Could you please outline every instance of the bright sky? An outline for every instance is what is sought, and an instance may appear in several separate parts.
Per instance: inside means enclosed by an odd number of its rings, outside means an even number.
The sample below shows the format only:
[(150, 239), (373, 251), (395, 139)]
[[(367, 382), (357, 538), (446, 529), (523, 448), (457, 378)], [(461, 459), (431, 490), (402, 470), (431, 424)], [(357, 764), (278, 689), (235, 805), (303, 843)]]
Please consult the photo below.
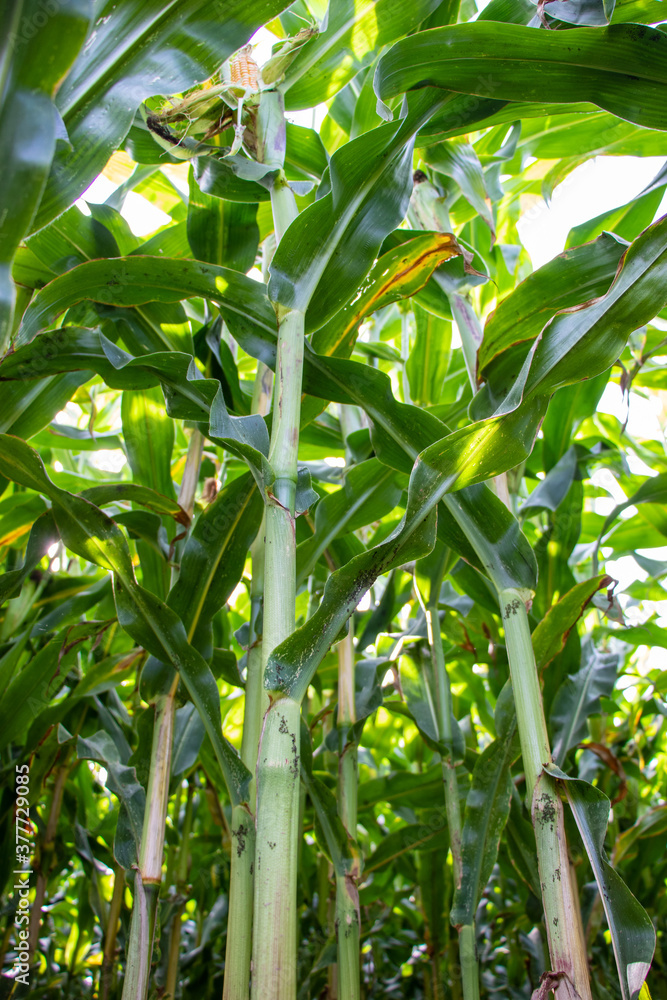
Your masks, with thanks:
[[(628, 202), (639, 194), (651, 181), (665, 162), (664, 157), (601, 156), (586, 162), (572, 172), (555, 190), (549, 207), (541, 198), (527, 209), (518, 225), (521, 239), (529, 253), (534, 267), (538, 268), (562, 251), (569, 231), (572, 227)], [(656, 217), (667, 211), (667, 196), (663, 200)]]

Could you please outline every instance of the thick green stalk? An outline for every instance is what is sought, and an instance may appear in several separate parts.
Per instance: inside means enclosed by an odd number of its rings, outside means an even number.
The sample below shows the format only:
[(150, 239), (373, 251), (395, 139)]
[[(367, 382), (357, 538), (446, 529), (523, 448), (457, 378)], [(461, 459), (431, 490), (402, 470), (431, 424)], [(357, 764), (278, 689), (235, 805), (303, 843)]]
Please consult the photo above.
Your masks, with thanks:
[[(351, 839), (356, 840), (358, 787), (357, 768), (357, 749), (353, 742), (349, 741), (341, 749), (338, 767), (338, 811), (344, 826)], [(344, 732), (356, 723), (355, 696), (355, 651), (353, 641), (353, 628), (350, 623), (346, 636), (338, 645), (338, 721), (339, 729)]]
[[(462, 875), (462, 827), (460, 801), (456, 769), (452, 758), (453, 742), (451, 691), (445, 661), (438, 612), (438, 602), (439, 586), (432, 586), (429, 603), (426, 609), (427, 628), (433, 668), (434, 699), (440, 741), (450, 748), (449, 757), (441, 758), (442, 766), (445, 802), (455, 887), (460, 887)], [(479, 1000), (479, 971), (476, 953), (475, 924), (459, 927), (459, 952), (464, 1000)]]
[[(336, 916), (338, 980), (338, 1000), (358, 1000), (360, 993), (360, 922), (357, 884), (360, 872), (356, 863), (344, 872), (336, 872)], [(358, 790), (357, 746), (351, 737), (347, 737), (339, 757), (338, 770), (338, 813), (350, 839), (356, 842)], [(338, 726), (344, 734), (356, 722), (355, 697), (355, 653), (353, 641), (353, 627), (350, 623), (346, 637), (338, 644)]]
[[(269, 705), (268, 695), (263, 686), (262, 679), (262, 641), (257, 629), (258, 621), (262, 610), (264, 583), (264, 545), (265, 521), (263, 520), (259, 532), (251, 546), (251, 555), (252, 575), (250, 589), (250, 616), (249, 643), (247, 657), (246, 689), (241, 756), (245, 764), (254, 776), (257, 763), (257, 755), (263, 717)], [(253, 804), (255, 791), (253, 778), (249, 799)]]
[(345, 875), (336, 875), (336, 907), (337, 955), (337, 980), (339, 1000), (360, 1000), (360, 967), (359, 954), (360, 950), (359, 903), (357, 884), (360, 872), (355, 867)]
[(253, 880), (255, 832), (253, 817), (244, 804), (232, 807), (231, 827), (232, 851), (230, 873), (228, 927), (223, 994), (223, 1000), (248, 1000), (250, 993), (250, 975), (252, 948), (253, 904)]
[[(250, 808), (255, 811), (255, 816), (241, 804), (232, 810), (232, 848), (228, 923), (223, 1000), (248, 1000), (250, 993), (250, 976), (253, 941), (253, 918), (257, 802), (256, 797), (256, 781), (254, 776), (249, 791)], [(259, 744), (263, 717), (270, 703), (263, 686), (263, 668), (262, 641), (256, 628), (263, 606), (266, 516), (251, 549), (251, 593), (250, 632), (247, 659), (246, 688), (241, 756), (252, 775), (256, 776)], [(257, 156), (260, 161), (272, 163), (277, 154), (277, 166), (281, 168), (285, 144), (285, 126), (281, 95), (273, 92), (264, 92), (258, 111), (257, 132)], [(264, 415), (268, 411), (272, 387), (272, 372), (259, 361), (254, 385), (252, 412)], [(268, 268), (272, 254), (269, 241), (264, 240), (262, 267), (264, 279), (268, 280)], [(279, 238), (277, 221), (274, 245)], [(295, 209), (293, 194), (288, 189)]]
[(537, 853), (552, 971), (566, 973), (555, 989), (556, 1000), (590, 1000), (591, 994), (585, 944), (581, 928), (578, 898), (569, 861), (565, 834), (563, 806), (555, 782), (542, 768), (552, 761), (542, 700), (525, 603), (519, 591), (508, 589), (500, 592), (500, 603), (506, 640), (529, 803), (536, 837)]
[[(223, 1000), (248, 1000), (250, 993), (250, 968), (252, 951), (253, 879), (255, 856), (255, 819), (244, 806), (237, 806), (232, 811), (232, 836), (233, 840), (230, 877), (230, 897), (223, 994)], [(264, 520), (251, 547), (250, 628), (247, 663), (245, 703), (241, 755), (243, 761), (254, 777), (256, 771), (258, 749), (263, 717), (269, 703), (268, 695), (263, 687), (262, 646), (257, 627), (263, 604), (264, 577), (265, 525)], [(272, 381), (272, 372), (259, 362), (253, 395), (252, 412), (264, 415), (268, 410)], [(248, 792), (251, 809), (255, 808), (255, 777)]]
[(254, 1000), (296, 1000), (297, 902), (297, 839), (299, 815), (299, 784), (300, 778), (299, 749), (300, 704), (290, 698), (281, 698), (273, 702), (265, 717), (258, 763), (258, 804), (254, 886), (255, 892), (252, 994)]
[(171, 768), (176, 687), (177, 678), (168, 693), (158, 696), (155, 707), (155, 719), (139, 861), (135, 879), (132, 922), (122, 1000), (143, 1000), (147, 997), (159, 892), (162, 876), (162, 864)]
[[(254, 889), (252, 1000), (296, 1000), (297, 899), (297, 850), (299, 825), (300, 751), (300, 703), (274, 692), (263, 722), (257, 766), (257, 805)], [(274, 390), (272, 432), (268, 459), (276, 476), (265, 509), (266, 538), (262, 654), (263, 673), (272, 650), (295, 629), (296, 566), (295, 505), (304, 341), (304, 314), (293, 310), (279, 315), (276, 375)], [(271, 197), (277, 241), (297, 214), (293, 193), (282, 175), (274, 182)]]
[[(265, 549), (265, 521), (263, 520), (258, 533), (250, 548), (251, 564), (249, 639), (247, 657), (246, 687), (241, 756), (243, 761), (254, 776), (256, 770), (259, 741), (263, 717), (269, 705), (269, 699), (262, 682), (262, 651), (261, 634), (258, 630), (258, 624), (262, 611), (265, 576), (264, 571)], [(261, 362), (258, 362), (252, 401), (251, 412), (264, 416), (268, 412), (273, 384), (273, 372)], [(250, 802), (254, 806), (255, 784), (253, 779), (249, 796)]]

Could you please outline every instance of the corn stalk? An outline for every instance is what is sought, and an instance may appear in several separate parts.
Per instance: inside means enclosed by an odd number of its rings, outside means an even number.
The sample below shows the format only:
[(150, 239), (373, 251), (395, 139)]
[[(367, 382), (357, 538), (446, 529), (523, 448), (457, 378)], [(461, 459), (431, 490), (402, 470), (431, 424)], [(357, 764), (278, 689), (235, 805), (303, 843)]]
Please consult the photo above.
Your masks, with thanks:
[[(292, 1000), (296, 997), (296, 906), (300, 773), (300, 703), (272, 692), (261, 730), (257, 768), (257, 799), (252, 962), (252, 997)], [(269, 460), (275, 479), (266, 501), (262, 666), (263, 672), (272, 650), (295, 629), (296, 547), (295, 529), (298, 441), (304, 342), (304, 314), (298, 310), (279, 311), (276, 378), (274, 388), (272, 429)], [(279, 162), (284, 154), (284, 115), (280, 95), (267, 91), (262, 97), (266, 111), (259, 116), (265, 130), (266, 163), (271, 155)], [(297, 213), (295, 198), (281, 170), (271, 188), (271, 200), (277, 244)]]
[(536, 837), (537, 855), (549, 948), (553, 974), (562, 974), (554, 990), (557, 1000), (591, 1000), (589, 974), (576, 883), (569, 860), (564, 824), (563, 804), (554, 779), (544, 772), (544, 766), (552, 761), (543, 705), (524, 596), (514, 589), (507, 589), (500, 592), (500, 603), (506, 640), (526, 781), (527, 797)]

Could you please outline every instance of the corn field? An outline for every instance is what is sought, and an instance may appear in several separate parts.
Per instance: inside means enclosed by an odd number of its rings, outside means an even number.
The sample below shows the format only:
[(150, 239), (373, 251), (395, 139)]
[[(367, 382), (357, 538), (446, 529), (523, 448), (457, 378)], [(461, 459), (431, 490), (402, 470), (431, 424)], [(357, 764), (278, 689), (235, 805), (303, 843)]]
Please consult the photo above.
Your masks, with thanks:
[[(667, 1000), (667, 515), (667, 215), (667, 2), (659, 0), (300, 0), (3, 0), (0, 46), (0, 792), (0, 998), (128, 1000)], [(597, 163), (618, 157), (657, 158), (654, 179), (640, 191), (615, 190), (615, 206), (572, 227), (553, 257), (535, 267), (525, 243), (527, 228), (576, 176), (593, 200)]]

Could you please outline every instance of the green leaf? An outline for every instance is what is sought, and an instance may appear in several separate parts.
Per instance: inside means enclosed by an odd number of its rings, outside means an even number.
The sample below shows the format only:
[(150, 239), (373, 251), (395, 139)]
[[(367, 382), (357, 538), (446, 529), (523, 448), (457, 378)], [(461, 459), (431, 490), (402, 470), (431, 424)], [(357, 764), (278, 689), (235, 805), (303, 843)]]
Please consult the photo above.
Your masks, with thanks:
[(578, 28), (575, 32), (541, 31), (519, 25), (479, 21), (475, 23), (453, 25), (417, 34), (397, 42), (378, 64), (375, 80), (376, 94), (384, 101), (414, 88), (438, 86), (463, 93), (512, 101), (591, 102), (623, 119), (650, 128), (667, 129), (667, 36), (659, 29), (633, 25), (611, 25), (605, 28)]
[(4, 352), (9, 345), (16, 291), (11, 276), (11, 266), (17, 247), (29, 228), (38, 206), (49, 172), (59, 132), (58, 118), (52, 100), (60, 82), (74, 60), (84, 40), (92, 14), (92, 3), (88, 0), (62, 0), (47, 15), (42, 11), (40, 0), (8, 0), (3, 11), (3, 49), (0, 53), (0, 78), (2, 82), (2, 106), (0, 112), (0, 141), (3, 151), (3, 181), (0, 197), (0, 351)]
[(250, 475), (245, 474), (225, 485), (214, 501), (199, 514), (182, 552), (179, 576), (168, 597), (168, 604), (181, 617), (190, 640), (197, 630), (207, 625), (224, 604), (242, 577), (247, 551), (259, 528), (264, 508), (261, 497)]
[[(134, 255), (126, 258), (92, 261), (81, 265), (54, 280), (34, 297), (24, 316), (15, 344), (17, 348), (28, 343), (41, 331), (53, 326), (56, 319), (64, 310), (81, 301), (90, 300), (111, 305), (135, 306), (150, 302), (177, 302), (187, 297), (198, 296), (225, 303), (225, 310), (245, 315), (244, 308), (258, 298), (257, 283), (239, 272), (197, 261), (186, 261)], [(269, 310), (271, 326), (275, 329), (275, 319)], [(265, 308), (262, 318), (268, 316)]]
[(597, 405), (609, 379), (609, 372), (604, 372), (599, 376), (559, 389), (552, 398), (542, 427), (544, 459), (545, 469), (550, 469), (565, 453), (569, 446), (571, 437), (584, 419), (596, 412)]
[(59, 670), (59, 660), (62, 643), (62, 639), (53, 639), (36, 654), (29, 661), (12, 680), (0, 699), (0, 729), (3, 746), (18, 741), (24, 737), (31, 723), (55, 696), (62, 685), (63, 680)]
[(144, 789), (138, 780), (135, 768), (127, 766), (122, 762), (117, 748), (112, 738), (107, 732), (100, 731), (87, 738), (79, 736), (77, 742), (77, 759), (92, 759), (103, 765), (107, 773), (107, 783), (109, 788), (117, 797), (124, 808), (131, 832), (137, 857), (140, 853), (146, 797)]
[(589, 643), (582, 650), (582, 667), (576, 674), (566, 677), (554, 696), (550, 716), (553, 749), (552, 754), (553, 760), (558, 764), (562, 764), (568, 751), (582, 740), (588, 732), (587, 721), (590, 716), (600, 712), (600, 696), (610, 697), (615, 683), (620, 659), (616, 653), (601, 653)]
[(422, 670), (419, 670), (411, 658), (403, 657), (400, 663), (401, 688), (405, 698), (405, 703), (391, 700), (384, 701), (384, 706), (386, 710), (409, 719), (416, 727), (427, 746), (455, 765), (460, 763), (465, 756), (465, 747), (463, 735), (456, 719), (450, 713), (450, 723), (452, 734), (451, 740), (440, 739), (439, 728), (432, 693), (428, 686)]
[(502, 300), (486, 322), (483, 341), (478, 351), (478, 367), (482, 375), (494, 357), (516, 344), (534, 339), (558, 311), (581, 305), (605, 294), (614, 278), (627, 244), (608, 233), (604, 233), (592, 243), (565, 251), (535, 271)]
[[(107, 577), (88, 579), (84, 578), (73, 595), (61, 601), (51, 610), (39, 618), (31, 630), (31, 637), (36, 638), (46, 635), (65, 625), (80, 626), (82, 630), (90, 629), (91, 634), (96, 635), (107, 627), (108, 622), (102, 623), (81, 621), (82, 617), (93, 608), (111, 596), (111, 582)], [(68, 645), (78, 642), (76, 628), (71, 636), (67, 636)], [(89, 638), (86, 633), (83, 638)]]
[(435, 542), (435, 518), (432, 513), (437, 501), (431, 496), (424, 500), (417, 497), (414, 486), (410, 491), (406, 515), (387, 541), (355, 557), (328, 578), (320, 606), (307, 622), (274, 649), (269, 659), (265, 674), (265, 685), (268, 690), (282, 690), (297, 701), (304, 696), (322, 659), (341, 631), (366, 591), (379, 575), (404, 562), (420, 557), (429, 552)]
[(621, 877), (609, 864), (604, 849), (604, 843), (610, 812), (610, 802), (601, 790), (580, 779), (572, 779), (554, 765), (550, 765), (544, 770), (562, 782), (597, 882), (611, 936), (623, 1000), (635, 1000), (643, 985), (651, 965), (656, 943), (655, 929), (647, 913), (625, 884)]
[(415, 320), (415, 336), (411, 352), (406, 366), (408, 375), (411, 399), (416, 405), (425, 406), (437, 404), (441, 400), (451, 355), (452, 324), (450, 320), (436, 316), (415, 304), (413, 308)]
[(164, 399), (158, 387), (139, 391), (127, 391), (122, 394), (121, 413), (123, 425), (123, 438), (134, 480), (168, 498), (174, 498), (175, 494), (171, 474), (171, 462), (174, 440), (174, 422), (168, 418), (164, 410)]
[(315, 827), (318, 843), (332, 864), (337, 875), (345, 875), (345, 862), (351, 855), (348, 836), (338, 814), (338, 808), (335, 796), (325, 784), (305, 767), (301, 768), (301, 776), (314, 808), (315, 818)]
[[(464, 485), (467, 470), (480, 470), (477, 448), (484, 451), (484, 461), (496, 459), (493, 438), (480, 431), (478, 439), (460, 448), (460, 435), (466, 431), (455, 433), (426, 449), (416, 461), (410, 480), (405, 517), (387, 540), (368, 552), (355, 557), (328, 579), (321, 604), (313, 616), (272, 652), (264, 680), (268, 689), (281, 689), (296, 699), (303, 697), (319, 663), (368, 588), (380, 574), (409, 559), (426, 555), (435, 543), (433, 516), (438, 503), (448, 491)], [(465, 523), (469, 539), (477, 550), (493, 560), (496, 546), (488, 544), (479, 510), (476, 519), (469, 518), (465, 506), (454, 499), (449, 509)], [(496, 446), (507, 460), (507, 439), (504, 434)], [(484, 568), (496, 576), (495, 566), (492, 562)], [(522, 567), (522, 560), (515, 555), (512, 561)]]
[(226, 200), (203, 192), (197, 183), (191, 168), (190, 175), (187, 227), (188, 240), (195, 258), (217, 265), (228, 267), (245, 273), (254, 265), (260, 237), (257, 221), (257, 205)]
[(606, 295), (581, 309), (558, 314), (545, 329), (537, 345), (526, 378), (521, 357), (508, 354), (508, 359), (498, 358), (492, 371), (487, 370), (487, 384), (475, 399), (475, 412), (495, 411), (499, 405), (498, 400), (509, 396), (517, 380), (525, 378), (522, 409), (530, 399), (553, 391), (561, 386), (578, 382), (583, 370), (589, 379), (599, 375), (617, 360), (631, 333), (654, 317), (667, 300), (665, 285), (667, 278), (667, 216), (646, 230), (627, 250), (616, 278)]
[(667, 473), (660, 473), (657, 475), (646, 479), (635, 493), (627, 500), (615, 507), (606, 518), (600, 531), (598, 541), (598, 549), (604, 535), (622, 512), (632, 506), (644, 504), (655, 504), (664, 505), (667, 499)]
[[(89, 378), (88, 373), (75, 372), (53, 377), (46, 377), (38, 383), (7, 385), (3, 386), (3, 412), (0, 418), (0, 431), (13, 433), (28, 439), (48, 425), (72, 397), (78, 388)], [(43, 358), (36, 359), (37, 366), (41, 365)]]
[(15, 547), (29, 531), (35, 521), (45, 511), (43, 499), (26, 493), (11, 496), (0, 502), (0, 552), (6, 553), (5, 546)]
[(286, 136), (285, 167), (288, 178), (293, 173), (319, 182), (328, 166), (329, 157), (318, 132), (313, 129), (305, 127), (286, 121)]
[(615, 844), (614, 857), (617, 864), (624, 856), (630, 860), (637, 855), (640, 848), (638, 841), (655, 836), (662, 836), (667, 828), (667, 803), (650, 809), (640, 817), (634, 825), (620, 833)]
[(358, 2), (354, 0), (341, 0), (329, 8), (326, 30), (306, 43), (288, 68), (280, 89), (285, 92), (285, 103), (288, 110), (310, 108), (333, 97), (364, 67), (370, 63), (381, 48), (414, 29), (437, 8), (439, 0), (418, 0), (409, 6), (398, 0), (382, 0)]
[(664, 8), (661, 0), (617, 0), (612, 18), (612, 23), (636, 22), (641, 23), (655, 23), (664, 20)]
[(627, 627), (619, 631), (614, 628), (613, 633), (624, 641), (636, 646), (649, 644), (652, 646), (667, 649), (667, 631), (659, 626), (656, 621), (649, 620), (641, 625)]
[(612, 577), (601, 575), (575, 585), (555, 604), (550, 607), (545, 616), (532, 633), (532, 641), (537, 667), (540, 672), (562, 651), (571, 630), (597, 591), (613, 583)]
[(87, 489), (82, 491), (80, 495), (98, 507), (102, 507), (123, 501), (129, 501), (144, 507), (157, 513), (171, 517), (181, 524), (187, 527), (190, 522), (187, 514), (176, 501), (158, 493), (154, 490), (142, 485), (126, 483), (109, 483)]
[(520, 506), (519, 513), (524, 517), (530, 517), (539, 511), (546, 510), (555, 511), (565, 498), (571, 486), (577, 470), (577, 458), (575, 446), (571, 446), (558, 462), (553, 466), (528, 497)]
[(227, 201), (254, 204), (261, 202), (268, 202), (270, 198), (269, 188), (255, 180), (246, 179), (240, 176), (229, 161), (228, 157), (218, 158), (201, 156), (195, 159), (192, 165), (193, 177), (203, 195), (213, 197)]
[(443, 808), (442, 814), (433, 816), (434, 823), (408, 824), (387, 835), (367, 860), (364, 867), (364, 874), (368, 875), (394, 864), (401, 856), (417, 851), (441, 849), (447, 845), (447, 826)]
[[(389, 377), (381, 371), (360, 363), (315, 355), (306, 344), (304, 360), (304, 389), (312, 395), (342, 403), (353, 403), (363, 407), (371, 421), (371, 434), (375, 451), (382, 462), (400, 471), (410, 471), (419, 451), (440, 440), (442, 455), (437, 448), (439, 465), (444, 471), (449, 453), (453, 478), (448, 489), (459, 491), (443, 498), (448, 514), (440, 518), (439, 533), (444, 541), (469, 558), (480, 561), (500, 589), (509, 586), (531, 590), (535, 587), (535, 558), (512, 515), (487, 486), (480, 484), (471, 489), (461, 489), (472, 468), (482, 480), (506, 470), (524, 459), (530, 450), (541, 412), (540, 408), (528, 413), (521, 433), (501, 422), (473, 425), (445, 438), (447, 427), (428, 411), (398, 402), (394, 398)], [(249, 324), (233, 323), (233, 332), (245, 350), (271, 367), (275, 367), (275, 333)], [(476, 463), (475, 437), (479, 436), (480, 451), (484, 451), (483, 438), (487, 430), (498, 435), (495, 449), (489, 448), (485, 456), (485, 472)], [(477, 550), (467, 540), (474, 537)]]
[(204, 738), (205, 732), (201, 718), (194, 705), (190, 703), (175, 710), (171, 773), (172, 777), (178, 776), (193, 766), (198, 758), (200, 748)]
[[(543, 106), (540, 115), (522, 123), (522, 136), (518, 148), (524, 153), (546, 159), (584, 155), (611, 154), (660, 155), (663, 149), (661, 132), (645, 129), (621, 120), (610, 114), (596, 110), (594, 105), (561, 105), (552, 104)], [(523, 112), (524, 105), (507, 105), (515, 110), (515, 117)]]
[(86, 216), (77, 206), (73, 206), (46, 227), (26, 240), (26, 246), (50, 273), (46, 281), (76, 265), (96, 258), (122, 256), (116, 240), (108, 228), (92, 216)]
[(362, 813), (379, 804), (387, 804), (396, 808), (406, 805), (412, 808), (432, 805), (435, 796), (442, 796), (442, 769), (440, 764), (420, 773), (398, 771), (361, 783), (359, 790), (359, 808)]
[(429, 93), (415, 102), (403, 122), (385, 124), (354, 140), (335, 153), (329, 165), (330, 190), (301, 213), (285, 232), (271, 264), (269, 290), (270, 299), (286, 309), (296, 309), (306, 313), (306, 330), (313, 331), (324, 325), (348, 300), (371, 267), (384, 238), (399, 225), (405, 215), (412, 186), (412, 151), (415, 134), (434, 109), (433, 95)]
[(267, 458), (269, 450), (269, 435), (265, 420), (261, 415), (257, 414), (236, 417), (230, 416), (225, 405), (222, 387), (219, 388), (211, 407), (208, 434), (214, 441), (232, 453), (243, 459), (248, 465), (264, 498), (275, 480), (275, 474)]
[(462, 869), (461, 884), (455, 888), (454, 897), (450, 918), (452, 925), (456, 927), (473, 925), (478, 904), (497, 859), (500, 838), (510, 813), (512, 786), (510, 769), (520, 752), (511, 686), (508, 682), (499, 696), (496, 707), (496, 721), (497, 739), (487, 747), (475, 762), (471, 787), (467, 795), (462, 832)]
[(32, 443), (38, 450), (42, 448), (80, 452), (88, 451), (115, 450), (122, 448), (122, 441), (120, 435), (113, 433), (99, 433), (86, 429), (81, 429), (65, 424), (53, 423), (40, 432), (31, 436)]
[(464, 197), (489, 227), (495, 240), (495, 225), (491, 203), (482, 167), (474, 147), (467, 142), (453, 140), (445, 144), (430, 147), (425, 154), (426, 162), (438, 172), (455, 180), (461, 189)]
[(315, 534), (297, 546), (297, 586), (304, 581), (313, 571), (316, 563), (331, 542), (336, 538), (382, 518), (400, 502), (402, 489), (397, 482), (397, 473), (383, 465), (376, 459), (371, 459), (350, 469), (340, 490), (325, 495), (318, 504), (314, 519)]
[(535, 16), (535, 5), (529, 0), (491, 0), (479, 14), (479, 20), (487, 20), (528, 25)]
[(0, 380), (24, 380), (39, 379), (48, 371), (84, 370), (83, 382), (89, 380), (91, 371), (100, 374), (109, 388), (132, 389), (144, 389), (162, 385), (169, 415), (192, 420), (207, 419), (211, 404), (220, 386), (218, 380), (202, 378), (191, 355), (174, 352), (163, 352), (135, 358), (116, 346), (98, 331), (75, 327), (67, 327), (39, 335), (30, 343), (5, 358), (0, 364)]
[(574, 246), (595, 238), (604, 230), (612, 230), (624, 239), (633, 240), (653, 221), (660, 205), (667, 185), (667, 172), (663, 166), (651, 183), (629, 202), (618, 208), (604, 213), (573, 228), (568, 235), (566, 246)]
[(359, 327), (365, 317), (388, 304), (413, 295), (425, 285), (436, 268), (454, 256), (464, 254), (452, 234), (430, 233), (412, 239), (381, 255), (371, 270), (354, 300), (346, 305), (328, 322), (314, 333), (312, 340), (313, 350), (322, 355), (348, 357), (356, 342)]

